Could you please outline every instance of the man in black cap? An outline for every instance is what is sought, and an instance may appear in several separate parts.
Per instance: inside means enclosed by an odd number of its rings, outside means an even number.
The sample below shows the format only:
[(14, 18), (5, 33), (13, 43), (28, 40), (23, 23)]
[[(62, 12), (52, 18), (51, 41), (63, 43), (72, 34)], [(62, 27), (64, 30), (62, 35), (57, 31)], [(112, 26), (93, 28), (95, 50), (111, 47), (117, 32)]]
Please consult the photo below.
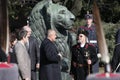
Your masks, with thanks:
[(86, 42), (88, 41), (88, 33), (85, 29), (81, 29), (83, 30), (79, 31), (77, 38), (78, 36), (78, 43), (74, 46), (72, 48), (72, 60), (71, 69), (71, 73), (74, 77), (74, 80), (86, 80), (86, 76), (91, 73), (92, 73), (92, 65), (93, 65), (97, 62), (98, 58), (97, 57), (96, 50), (95, 46), (90, 43)]
[[(78, 32), (82, 29), (83, 29), (87, 30), (89, 34), (88, 37), (88, 42), (94, 44), (96, 48), (96, 52), (98, 53), (98, 47), (96, 33), (95, 26), (93, 22), (93, 15), (91, 14), (86, 14), (85, 16), (86, 24), (84, 26), (80, 26), (80, 29), (79, 27)], [(93, 72), (94, 73), (98, 73), (99, 71), (99, 62), (95, 62), (97, 63), (91, 67), (94, 67), (92, 68)], [(97, 53), (97, 55), (98, 55), (98, 54)]]
[(92, 19), (93, 21), (93, 15), (91, 14), (86, 14), (85, 17), (85, 19)]

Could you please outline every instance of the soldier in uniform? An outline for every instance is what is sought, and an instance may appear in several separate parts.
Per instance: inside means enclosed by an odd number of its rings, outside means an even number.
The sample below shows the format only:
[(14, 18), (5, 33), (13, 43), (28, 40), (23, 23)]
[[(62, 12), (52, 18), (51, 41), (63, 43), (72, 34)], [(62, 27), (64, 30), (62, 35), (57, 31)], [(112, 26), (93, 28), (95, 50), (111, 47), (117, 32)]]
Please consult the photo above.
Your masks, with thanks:
[(92, 65), (94, 65), (98, 60), (96, 52), (96, 49), (93, 44), (89, 43), (87, 43), (88, 36), (88, 32), (84, 29), (83, 28), (80, 32), (79, 30), (78, 37), (78, 43), (72, 47), (72, 60), (71, 64), (72, 62), (71, 67), (71, 73), (74, 77), (75, 80), (86, 80), (87, 75), (91, 73), (92, 73)]
[[(96, 46), (96, 50), (97, 56), (99, 52), (98, 51), (98, 47), (96, 34), (95, 25), (93, 23), (93, 15), (91, 14), (86, 14), (85, 17), (86, 22), (85, 26), (80, 26), (80, 29), (79, 27), (78, 32), (82, 29), (83, 29), (87, 30), (89, 34), (88, 37), (88, 42), (94, 44), (95, 48)], [(96, 64), (91, 67), (93, 67), (92, 70), (93, 68), (93, 73), (98, 73), (99, 71), (99, 62), (96, 63)]]

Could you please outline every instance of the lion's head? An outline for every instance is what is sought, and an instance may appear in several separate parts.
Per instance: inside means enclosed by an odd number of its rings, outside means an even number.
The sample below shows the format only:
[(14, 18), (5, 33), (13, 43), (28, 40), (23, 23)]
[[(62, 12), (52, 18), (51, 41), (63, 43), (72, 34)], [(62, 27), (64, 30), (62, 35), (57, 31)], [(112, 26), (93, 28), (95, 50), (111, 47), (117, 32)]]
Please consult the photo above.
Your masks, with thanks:
[(61, 5), (57, 4), (53, 4), (53, 3), (49, 5), (49, 8), (47, 5), (47, 15), (50, 15), (52, 26), (56, 27), (57, 28), (71, 29), (73, 24), (73, 22), (75, 19), (74, 15), (65, 7)]
[[(38, 3), (33, 9), (29, 17), (30, 21), (30, 27), (32, 28), (33, 34), (36, 37), (41, 41), (45, 38), (45, 35), (47, 30), (52, 28), (53, 29), (57, 30), (58, 33), (61, 33), (66, 30), (71, 29), (75, 19), (75, 16), (64, 6), (57, 4), (51, 3), (45, 0), (42, 0), (44, 1)], [(64, 35), (64, 34), (65, 33), (61, 34)]]

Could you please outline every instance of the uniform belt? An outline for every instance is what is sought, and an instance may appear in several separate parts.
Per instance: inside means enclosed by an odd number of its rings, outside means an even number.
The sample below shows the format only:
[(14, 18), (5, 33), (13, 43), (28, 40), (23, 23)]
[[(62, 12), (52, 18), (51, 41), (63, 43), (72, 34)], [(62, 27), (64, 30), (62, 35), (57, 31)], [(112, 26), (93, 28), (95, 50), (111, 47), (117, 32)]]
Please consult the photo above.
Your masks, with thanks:
[(88, 42), (93, 43), (97, 43), (97, 40), (91, 40)]
[(73, 66), (76, 67), (83, 67), (88, 65), (82, 64), (78, 64), (80, 63), (73, 62)]
[(77, 64), (78, 67), (83, 67), (85, 65), (81, 64)]
[(83, 67), (88, 65), (81, 64), (77, 64), (77, 67)]

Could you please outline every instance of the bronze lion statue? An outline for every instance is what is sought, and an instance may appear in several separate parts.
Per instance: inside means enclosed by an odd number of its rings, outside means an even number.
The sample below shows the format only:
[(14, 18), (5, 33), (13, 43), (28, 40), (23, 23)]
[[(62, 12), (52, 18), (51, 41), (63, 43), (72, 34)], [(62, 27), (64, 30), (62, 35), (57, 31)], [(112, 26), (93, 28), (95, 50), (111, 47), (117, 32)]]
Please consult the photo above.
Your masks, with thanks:
[(40, 2), (33, 8), (33, 9), (29, 17), (29, 24), (33, 32), (32, 35), (35, 36), (39, 41), (41, 45), (42, 40), (46, 37), (46, 33), (48, 29), (52, 29), (56, 30), (57, 34), (56, 44), (59, 51), (62, 52), (62, 53), (64, 57), (61, 64), (62, 68), (61, 70), (62, 76), (62, 80), (71, 80), (71, 76), (69, 75), (71, 63), (71, 53), (70, 48), (75, 40), (75, 38), (71, 37), (74, 35), (69, 32), (69, 31), (72, 27), (73, 23), (74, 25), (75, 16), (65, 7), (61, 5), (52, 3), (51, 1), (44, 0)]

